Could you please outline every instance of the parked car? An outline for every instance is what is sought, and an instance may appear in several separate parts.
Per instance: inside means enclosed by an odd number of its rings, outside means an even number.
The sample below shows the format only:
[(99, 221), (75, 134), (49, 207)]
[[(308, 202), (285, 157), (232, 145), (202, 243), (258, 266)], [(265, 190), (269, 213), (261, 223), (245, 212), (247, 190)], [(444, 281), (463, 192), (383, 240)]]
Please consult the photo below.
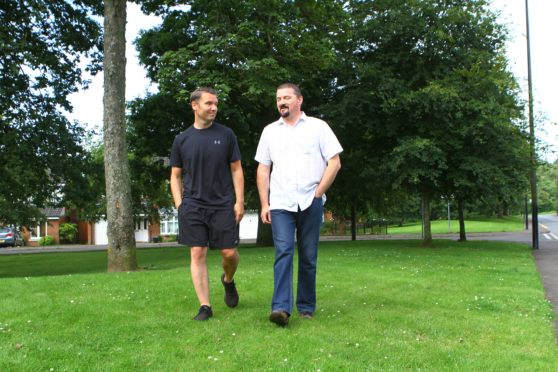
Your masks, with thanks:
[(16, 229), (11, 227), (0, 227), (0, 247), (5, 246), (13, 246), (11, 247), (19, 246), (24, 246), (24, 241), (22, 237), (20, 232)]

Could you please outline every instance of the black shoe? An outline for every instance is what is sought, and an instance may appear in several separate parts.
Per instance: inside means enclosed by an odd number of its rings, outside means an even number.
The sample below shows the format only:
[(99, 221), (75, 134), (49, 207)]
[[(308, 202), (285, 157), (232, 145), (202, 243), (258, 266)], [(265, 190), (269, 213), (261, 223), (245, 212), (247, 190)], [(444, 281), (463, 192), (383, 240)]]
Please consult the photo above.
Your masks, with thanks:
[(301, 315), (300, 313), (302, 319), (309, 319), (313, 318), (314, 314), (313, 312), (309, 311), (303, 311), (302, 313), (301, 311)]
[(289, 319), (289, 315), (284, 311), (272, 311), (269, 317), (270, 321), (277, 324), (278, 325), (283, 327), (287, 326)]
[(221, 277), (221, 281), (225, 289), (224, 300), (225, 303), (228, 307), (233, 308), (237, 306), (239, 301), (239, 296), (235, 286), (234, 279), (231, 283), (226, 283), (224, 280), (225, 274), (223, 273)]
[(211, 307), (206, 305), (202, 305), (199, 310), (198, 314), (192, 319), (200, 321), (205, 321), (212, 317), (213, 315)]

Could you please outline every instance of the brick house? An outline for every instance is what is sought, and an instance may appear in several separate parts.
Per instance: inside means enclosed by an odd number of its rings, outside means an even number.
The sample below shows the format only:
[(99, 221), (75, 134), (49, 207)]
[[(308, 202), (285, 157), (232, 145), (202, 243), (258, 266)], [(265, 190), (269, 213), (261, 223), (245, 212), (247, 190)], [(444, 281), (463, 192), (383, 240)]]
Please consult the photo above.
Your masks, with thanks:
[(47, 217), (47, 221), (38, 223), (34, 225), (29, 226), (29, 228), (23, 228), (23, 235), (26, 246), (38, 246), (40, 238), (48, 235), (53, 237), (57, 245), (60, 241), (59, 236), (59, 228), (62, 223), (69, 222), (69, 217), (65, 216), (65, 208), (45, 208), (40, 211)]

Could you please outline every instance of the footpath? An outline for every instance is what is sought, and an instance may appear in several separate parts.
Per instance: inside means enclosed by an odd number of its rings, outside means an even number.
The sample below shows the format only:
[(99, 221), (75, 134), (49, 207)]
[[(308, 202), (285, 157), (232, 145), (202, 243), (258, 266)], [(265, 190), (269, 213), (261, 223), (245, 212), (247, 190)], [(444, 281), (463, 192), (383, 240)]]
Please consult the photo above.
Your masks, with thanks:
[[(0, 255), (16, 255), (20, 254), (53, 253), (82, 252), (91, 251), (103, 251), (107, 249), (107, 245), (64, 244), (66, 245), (38, 246), (34, 247), (29, 246), (0, 248)], [(492, 240), (513, 241), (525, 243), (529, 243), (529, 238), (528, 233), (518, 232), (512, 233), (478, 233), (468, 234), (467, 238), (471, 240)], [(357, 240), (390, 240), (413, 239), (421, 239), (421, 235), (413, 234), (381, 235), (374, 235), (361, 235), (357, 236)], [(137, 242), (136, 249), (147, 249), (173, 246), (180, 247), (179, 243), (173, 242), (151, 243), (143, 243)], [(351, 236), (321, 236), (319, 241), (337, 241), (350, 240)], [(443, 239), (458, 240), (458, 234), (433, 234), (433, 239)], [(240, 239), (240, 244), (256, 244), (256, 239)]]
[[(541, 238), (539, 241), (539, 249), (531, 251), (542, 281), (547, 299), (550, 301), (557, 316), (555, 320), (555, 327), (558, 332), (558, 240), (546, 240)], [(79, 252), (92, 251), (102, 251), (107, 249), (107, 245), (56, 245), (58, 246), (38, 247), (28, 247), (0, 248), (0, 255), (12, 255), (46, 253)], [(531, 230), (526, 231), (506, 233), (487, 233), (467, 234), (468, 240), (492, 240), (524, 243), (531, 246), (532, 240)], [(358, 236), (356, 240), (378, 240), (421, 239), (420, 235), (412, 234), (414, 235), (366, 235)], [(170, 243), (166, 243), (137, 243), (137, 249), (149, 249), (172, 246), (181, 247), (177, 242)], [(347, 240), (351, 240), (349, 236), (321, 236), (320, 241)], [(458, 234), (434, 234), (432, 238), (439, 239), (443, 239), (458, 240)], [(241, 239), (240, 244), (255, 244), (255, 239)], [(541, 235), (550, 231), (542, 224), (539, 232)]]

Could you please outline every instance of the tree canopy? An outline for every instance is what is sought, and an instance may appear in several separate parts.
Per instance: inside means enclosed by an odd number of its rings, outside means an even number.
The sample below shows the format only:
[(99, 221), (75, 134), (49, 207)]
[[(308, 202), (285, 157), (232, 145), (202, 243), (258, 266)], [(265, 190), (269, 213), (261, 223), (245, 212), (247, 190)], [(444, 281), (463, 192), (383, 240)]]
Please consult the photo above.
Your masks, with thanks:
[[(255, 185), (255, 166), (253, 158), (262, 128), (276, 118), (275, 89), (280, 82), (295, 81), (303, 88), (306, 110), (315, 110), (334, 78), (335, 55), (329, 29), (335, 28), (340, 16), (344, 16), (341, 2), (287, 2), (275, 0), (261, 1), (193, 1), (188, 9), (165, 12), (162, 25), (143, 33), (137, 41), (140, 61), (145, 65), (150, 78), (159, 85), (159, 93), (132, 102), (130, 121), (130, 140), (135, 161), (143, 160), (141, 168), (159, 175), (158, 180), (168, 180), (168, 170), (152, 159), (168, 156), (173, 137), (193, 122), (188, 100), (189, 94), (198, 86), (212, 86), (219, 90), (219, 112), (217, 120), (231, 127), (236, 133), (243, 156), (247, 185)], [(255, 188), (247, 187), (246, 196), (249, 207), (257, 209), (257, 194)], [(164, 190), (151, 185), (151, 190)], [(157, 133), (156, 138), (149, 134)]]
[(67, 97), (79, 88), (87, 85), (83, 78), (84, 70), (94, 75), (100, 68), (102, 35), (101, 26), (90, 16), (100, 11), (99, 2), (91, 0), (55, 1), (38, 0), (31, 2), (19, 0), (4, 0), (0, 5), (0, 164), (2, 176), (0, 182), (0, 222), (8, 224), (24, 225), (41, 216), (37, 208), (50, 204), (60, 204), (76, 193), (77, 188), (86, 181), (82, 166), (86, 159), (83, 143), (86, 133), (79, 123), (70, 123), (63, 114), (72, 109)]
[[(160, 86), (160, 93), (134, 102), (131, 119), (134, 147), (143, 159), (168, 155), (172, 138), (191, 121), (187, 107), (187, 95), (198, 86), (209, 85), (219, 89), (221, 101), (219, 120), (232, 127), (237, 134), (247, 168), (247, 185), (252, 185), (255, 167), (252, 158), (263, 126), (275, 118), (274, 91), (279, 82), (291, 81), (300, 84), (304, 97), (304, 110), (329, 122), (346, 150), (342, 155), (343, 168), (332, 188), (328, 207), (344, 214), (363, 215), (371, 208), (381, 212), (391, 208), (402, 193), (419, 195), (426, 201), (444, 196), (458, 198), (464, 203), (482, 197), (504, 202), (513, 195), (521, 194), (526, 186), (526, 163), (522, 161), (527, 141), (518, 123), (522, 117), (517, 85), (508, 70), (504, 55), (505, 29), (497, 23), (485, 0), (455, 0), (443, 2), (430, 0), (322, 1), (192, 1), (186, 9), (170, 10), (155, 0), (144, 6), (163, 15), (163, 24), (143, 33), (137, 42), (141, 62), (146, 66), (150, 78)], [(255, 187), (247, 186), (248, 201), (256, 206)], [(150, 133), (161, 133), (160, 138), (144, 137)]]

